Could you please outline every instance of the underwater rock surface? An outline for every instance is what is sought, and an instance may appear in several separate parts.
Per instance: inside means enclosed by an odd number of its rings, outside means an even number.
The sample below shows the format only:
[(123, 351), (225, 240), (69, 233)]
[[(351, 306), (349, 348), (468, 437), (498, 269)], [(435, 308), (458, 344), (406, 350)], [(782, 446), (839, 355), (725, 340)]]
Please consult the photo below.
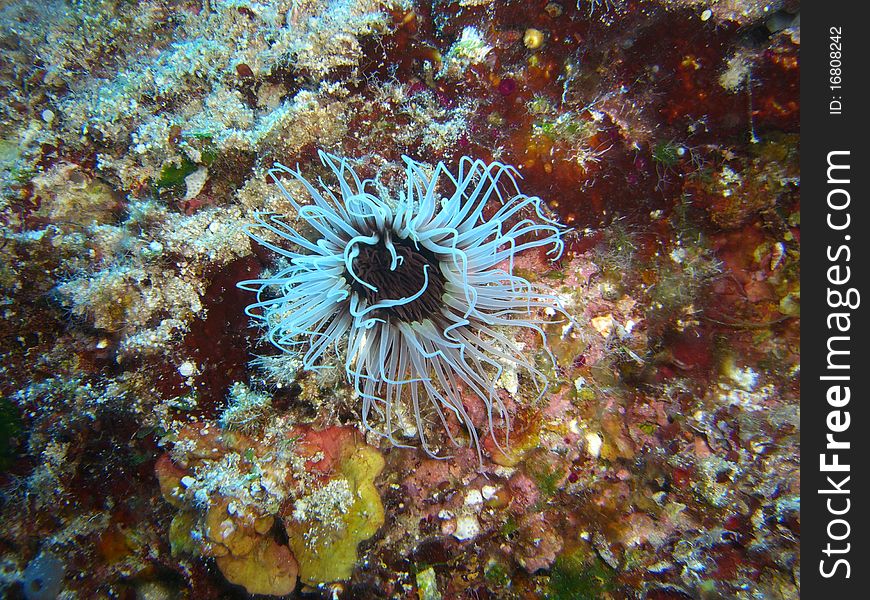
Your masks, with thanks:
[[(6, 598), (242, 598), (254, 593), (294, 598), (567, 599), (799, 598), (800, 575), (799, 389), (800, 385), (799, 2), (731, 0), (442, 1), (321, 0), (33, 1), (0, 2), (0, 216), (0, 294), (0, 592)], [(347, 377), (340, 347), (321, 356), (317, 370), (293, 352), (279, 352), (244, 312), (253, 295), (236, 282), (271, 277), (287, 265), (243, 231), (261, 212), (277, 213), (293, 228), (306, 223), (267, 171), (278, 161), (302, 173), (317, 188), (342, 193), (317, 151), (343, 157), (384, 202), (395, 202), (406, 179), (403, 155), (431, 173), (439, 162), (455, 173), (464, 157), (516, 166), (521, 192), (542, 202), (513, 217), (569, 227), (559, 259), (534, 246), (500, 267), (558, 299), (566, 315), (532, 306), (556, 364), (534, 331), (497, 325), (487, 343), (504, 358), (500, 335), (550, 384), (543, 396), (529, 370), (508, 359), (478, 365), (491, 388), (482, 395), (463, 379), (456, 386), (456, 411), (404, 410), (375, 424), (399, 445), (373, 434), (360, 424), (363, 400)], [(304, 182), (281, 179), (293, 199), (308, 203)], [(434, 459), (419, 446), (420, 429), (434, 449), (451, 457)], [(508, 419), (495, 418), (486, 398), (497, 398)], [(502, 205), (492, 197), (480, 217), (489, 219)]]

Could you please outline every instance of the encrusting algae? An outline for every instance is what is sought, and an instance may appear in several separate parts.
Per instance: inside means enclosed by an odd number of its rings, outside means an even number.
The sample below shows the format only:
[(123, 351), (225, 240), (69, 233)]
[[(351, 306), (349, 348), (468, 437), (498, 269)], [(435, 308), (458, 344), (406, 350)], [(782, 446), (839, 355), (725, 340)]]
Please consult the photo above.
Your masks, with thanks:
[[(295, 588), (297, 578), (312, 585), (349, 579), (356, 562), (358, 544), (374, 535), (384, 522), (384, 508), (373, 482), (384, 467), (384, 458), (351, 428), (333, 427), (320, 431), (292, 426), (277, 439), (277, 431), (259, 439), (234, 432), (182, 430), (171, 451), (157, 461), (156, 470), (164, 498), (180, 511), (174, 516), (170, 534), (174, 551), (210, 555), (229, 582), (243, 586), (251, 594), (285, 595)], [(288, 541), (285, 546), (275, 535), (276, 521), (281, 521)]]

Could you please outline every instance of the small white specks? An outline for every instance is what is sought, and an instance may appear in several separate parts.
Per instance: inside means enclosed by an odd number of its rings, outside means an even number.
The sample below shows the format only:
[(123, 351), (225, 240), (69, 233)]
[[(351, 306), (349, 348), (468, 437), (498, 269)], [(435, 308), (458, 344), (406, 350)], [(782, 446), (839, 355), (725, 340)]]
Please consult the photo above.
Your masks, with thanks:
[(517, 394), (519, 390), (519, 381), (517, 372), (515, 368), (511, 367), (504, 370), (498, 380), (499, 384), (509, 393), (513, 395)]
[(489, 485), (484, 485), (481, 489), (481, 494), (484, 500), (488, 500), (492, 499), (495, 495), (497, 491), (496, 487)]
[(669, 256), (674, 263), (681, 264), (685, 259), (687, 254), (684, 248), (677, 247), (670, 252)]
[(758, 378), (758, 374), (751, 368), (749, 367), (742, 369), (736, 368), (729, 369), (726, 374), (731, 381), (741, 389), (751, 392), (756, 386)]
[(712, 10), (708, 9), (706, 9), (701, 13), (700, 17), (701, 21), (707, 22), (712, 16)]
[(471, 489), (466, 495), (464, 501), (465, 505), (470, 506), (480, 505), (483, 501), (483, 497), (481, 491), (476, 489)]
[(206, 167), (200, 166), (197, 170), (185, 177), (186, 191), (184, 198), (185, 201), (194, 199), (200, 194), (208, 178), (208, 170)]
[(592, 326), (601, 336), (605, 338), (609, 337), (614, 325), (614, 321), (612, 316), (610, 314), (602, 316), (598, 316), (591, 319)]
[(652, 573), (660, 573), (664, 572), (673, 568), (673, 564), (666, 561), (659, 561), (648, 567), (647, 570)]
[(785, 244), (782, 242), (776, 242), (771, 249), (770, 268), (771, 271), (775, 270), (782, 264), (785, 254)]
[(603, 440), (599, 434), (594, 432), (590, 432), (585, 435), (586, 447), (588, 453), (592, 456), (596, 458), (600, 456), (601, 448), (603, 444)]
[(221, 522), (219, 529), (221, 539), (227, 539), (235, 532), (236, 528), (231, 519), (227, 519)]
[(453, 534), (455, 538), (461, 541), (464, 541), (472, 539), (480, 533), (480, 525), (477, 519), (474, 515), (463, 515), (457, 519), (456, 528)]
[(195, 479), (193, 477), (189, 476), (183, 476), (180, 481), (181, 485), (185, 488), (188, 488), (195, 483)]
[(196, 371), (196, 365), (189, 361), (184, 361), (178, 368), (178, 373), (183, 377), (189, 377), (193, 375)]

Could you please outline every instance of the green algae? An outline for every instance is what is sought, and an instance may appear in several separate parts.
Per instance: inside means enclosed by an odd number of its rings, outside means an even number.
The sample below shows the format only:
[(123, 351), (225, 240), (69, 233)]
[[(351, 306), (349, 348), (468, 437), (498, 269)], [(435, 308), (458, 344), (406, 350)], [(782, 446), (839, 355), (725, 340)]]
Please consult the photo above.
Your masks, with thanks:
[(529, 475), (530, 475), (537, 485), (542, 494), (547, 498), (553, 497), (560, 489), (560, 485), (566, 475), (566, 471), (559, 465), (554, 464), (550, 464), (545, 460), (540, 461), (527, 461)]
[(484, 576), (488, 583), (498, 588), (505, 588), (511, 584), (511, 579), (507, 568), (503, 563), (492, 560), (487, 565), (484, 572)]
[(681, 159), (682, 155), (680, 146), (670, 141), (659, 141), (652, 147), (652, 157), (655, 162), (667, 168), (675, 167)]
[(558, 557), (552, 569), (545, 596), (546, 600), (601, 600), (608, 593), (614, 591), (615, 587), (614, 581), (616, 573), (595, 555), (584, 556), (583, 552), (578, 550), (568, 554), (564, 554)]
[(23, 432), (21, 418), (17, 408), (11, 401), (5, 398), (0, 398), (0, 472), (5, 472), (11, 465), (16, 455), (15, 449), (16, 443), (16, 438)]
[(185, 185), (185, 178), (197, 170), (198, 166), (187, 158), (178, 165), (174, 164), (165, 164), (160, 175), (155, 184), (158, 189), (163, 189), (181, 187)]

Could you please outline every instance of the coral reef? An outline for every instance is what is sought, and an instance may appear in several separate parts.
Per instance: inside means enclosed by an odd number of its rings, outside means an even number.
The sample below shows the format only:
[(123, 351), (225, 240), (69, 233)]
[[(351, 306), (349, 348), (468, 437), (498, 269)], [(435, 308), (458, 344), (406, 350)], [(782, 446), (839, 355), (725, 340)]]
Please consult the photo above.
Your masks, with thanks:
[[(321, 432), (289, 425), (281, 418), (259, 433), (249, 436), (206, 423), (188, 426), (171, 439), (172, 449), (157, 460), (155, 467), (161, 492), (168, 503), (179, 510), (172, 519), (169, 536), (173, 555), (199, 555), (214, 557), (218, 568), (229, 582), (242, 586), (251, 594), (286, 595), (295, 589), (298, 576), (304, 583), (315, 584), (348, 579), (357, 560), (357, 545), (375, 534), (384, 521), (383, 505), (373, 482), (385, 464), (379, 452), (364, 443), (354, 430), (334, 426)], [(286, 543), (275, 532), (276, 520), (282, 520)]]
[[(799, 5), (797, 1), (610, 0), (604, 1), (202, 0), (9, 0), (0, 4), (0, 220), (0, 549), (0, 595), (7, 597), (233, 598), (254, 594), (314, 598), (593, 598), (598, 599), (797, 598), (800, 582), (799, 390), (800, 380)], [(318, 152), (346, 158), (376, 200), (394, 211), (410, 165), (433, 210), (456, 211), (448, 178), (425, 191), (421, 184), (471, 165), (515, 165), (502, 180), (505, 204), (493, 193), (471, 227), (509, 209), (514, 187), (540, 201), (515, 213), (516, 222), (557, 224), (565, 252), (554, 262), (533, 234), (521, 239), (512, 264), (493, 265), (553, 297), (532, 298), (524, 313), (546, 336), (500, 321), (487, 341), (483, 395), (473, 382), (455, 380), (452, 410), (414, 412), (410, 390), (389, 428), (398, 440), (414, 441), (420, 431), (450, 458), (435, 460), (419, 448), (397, 447), (359, 425), (367, 388), (346, 380), (343, 339), (316, 364), (303, 359), (316, 340), (304, 334), (294, 352), (279, 352), (244, 311), (253, 296), (235, 283), (280, 277), (293, 246), (275, 235), (253, 244), (244, 229), (260, 215), (275, 214), (313, 245), (308, 183), (340, 198), (343, 190)], [(277, 161), (306, 181), (269, 171)], [(420, 388), (418, 401), (428, 407), (431, 391)]]

